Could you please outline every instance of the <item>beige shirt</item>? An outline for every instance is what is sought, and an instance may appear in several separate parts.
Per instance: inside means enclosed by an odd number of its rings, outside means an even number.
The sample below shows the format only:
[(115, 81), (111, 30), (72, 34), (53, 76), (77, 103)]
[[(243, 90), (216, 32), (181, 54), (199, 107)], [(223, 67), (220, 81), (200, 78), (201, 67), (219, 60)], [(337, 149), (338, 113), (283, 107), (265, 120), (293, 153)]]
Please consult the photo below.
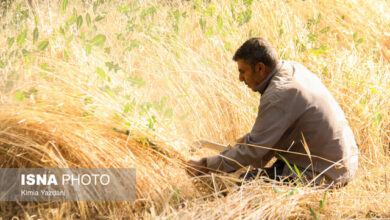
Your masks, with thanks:
[[(262, 95), (257, 117), (251, 132), (246, 137), (243, 143), (218, 155), (207, 158), (207, 165), (209, 169), (227, 172), (233, 172), (244, 166), (262, 167), (274, 156), (282, 155), (291, 165), (295, 164), (301, 170), (323, 174), (336, 183), (346, 183), (351, 181), (356, 172), (358, 165), (358, 150), (351, 130), (341, 108), (317, 76), (312, 73), (306, 68), (298, 63), (290, 61), (281, 61), (265, 80), (259, 85), (258, 90)], [(310, 156), (303, 146), (303, 136), (306, 141)]]

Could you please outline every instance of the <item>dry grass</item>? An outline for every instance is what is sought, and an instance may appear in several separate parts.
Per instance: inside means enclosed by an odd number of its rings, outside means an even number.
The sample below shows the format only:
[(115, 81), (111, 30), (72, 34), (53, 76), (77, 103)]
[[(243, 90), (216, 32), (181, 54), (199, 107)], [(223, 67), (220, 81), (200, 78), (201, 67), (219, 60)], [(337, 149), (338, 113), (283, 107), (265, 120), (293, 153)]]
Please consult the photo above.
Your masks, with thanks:
[[(70, 2), (64, 15), (60, 12), (61, 4), (54, 1), (14, 2), (0, 18), (0, 160), (2, 167), (135, 167), (137, 171), (137, 202), (50, 202), (44, 203), (0, 202), (0, 213), (5, 219), (14, 215), (23, 218), (121, 218), (126, 216), (132, 218), (214, 219), (311, 218), (310, 207), (322, 218), (358, 218), (375, 217), (390, 218), (390, 167), (389, 158), (390, 126), (389, 122), (390, 64), (390, 8), (387, 1), (255, 1), (251, 4), (233, 0), (204, 2), (200, 1), (135, 2), (133, 7), (127, 3), (113, 1), (98, 5), (94, 13), (93, 2)], [(327, 192), (323, 210), (318, 214), (319, 202), (323, 197), (324, 189), (266, 184), (261, 180), (238, 187), (232, 187), (226, 177), (209, 176), (210, 188), (202, 192), (184, 172), (182, 162), (194, 157), (208, 156), (216, 153), (191, 147), (189, 143), (200, 138), (229, 144), (241, 135), (249, 131), (256, 115), (259, 97), (239, 83), (236, 65), (231, 59), (234, 52), (250, 35), (267, 37), (277, 48), (281, 57), (301, 62), (320, 77), (343, 108), (355, 135), (360, 152), (360, 166), (356, 179), (345, 188)], [(91, 54), (87, 55), (88, 41), (100, 33), (106, 36), (104, 45), (92, 47)], [(73, 7), (84, 21), (79, 29), (71, 20)], [(213, 188), (215, 182), (226, 183), (228, 196), (221, 196), (217, 187)], [(37, 47), (44, 39), (49, 39), (49, 46), (41, 51)], [(28, 31), (24, 44), (19, 36), (27, 27)], [(106, 61), (119, 66), (118, 71), (110, 70)], [(34, 42), (33, 31), (36, 26), (39, 31), (38, 41)], [(250, 20), (245, 23), (245, 12), (251, 8)], [(90, 14), (92, 22), (87, 26), (86, 13)], [(94, 21), (98, 14), (105, 16), (101, 21)], [(23, 10), (28, 10), (29, 17), (23, 19)], [(117, 8), (127, 6), (129, 10), (120, 12)], [(146, 10), (152, 11), (154, 5), (157, 12), (148, 15)], [(9, 46), (12, 36), (15, 42)]]

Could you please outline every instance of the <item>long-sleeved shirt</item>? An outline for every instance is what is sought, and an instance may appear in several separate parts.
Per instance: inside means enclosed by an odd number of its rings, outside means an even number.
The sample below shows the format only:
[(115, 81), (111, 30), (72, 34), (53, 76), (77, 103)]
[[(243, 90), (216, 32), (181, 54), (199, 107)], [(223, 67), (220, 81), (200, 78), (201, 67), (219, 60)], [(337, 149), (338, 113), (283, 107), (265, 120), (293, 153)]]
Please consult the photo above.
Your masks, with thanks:
[[(322, 83), (319, 78), (302, 65), (292, 61), (281, 61), (257, 88), (261, 95), (257, 118), (251, 131), (246, 136), (243, 144), (238, 144), (234, 148), (222, 152), (218, 155), (207, 158), (207, 167), (212, 170), (217, 170), (225, 172), (233, 172), (244, 166), (262, 167), (274, 156), (284, 159), (302, 169), (310, 170), (318, 174), (322, 174), (336, 183), (346, 183), (351, 181), (356, 172), (358, 165), (358, 151), (351, 128), (350, 128), (342, 110), (329, 91)], [(305, 150), (304, 143), (305, 141), (308, 150)]]

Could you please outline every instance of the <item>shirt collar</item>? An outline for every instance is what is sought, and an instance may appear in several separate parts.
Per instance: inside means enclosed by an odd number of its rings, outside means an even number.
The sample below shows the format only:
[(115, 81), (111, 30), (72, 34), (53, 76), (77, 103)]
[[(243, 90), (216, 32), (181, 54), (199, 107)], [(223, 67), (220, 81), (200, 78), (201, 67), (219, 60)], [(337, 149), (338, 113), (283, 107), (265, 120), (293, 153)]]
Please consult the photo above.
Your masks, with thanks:
[(256, 90), (261, 94), (263, 94), (268, 86), (273, 76), (280, 70), (283, 65), (283, 61), (280, 61), (276, 66), (262, 82), (256, 87)]

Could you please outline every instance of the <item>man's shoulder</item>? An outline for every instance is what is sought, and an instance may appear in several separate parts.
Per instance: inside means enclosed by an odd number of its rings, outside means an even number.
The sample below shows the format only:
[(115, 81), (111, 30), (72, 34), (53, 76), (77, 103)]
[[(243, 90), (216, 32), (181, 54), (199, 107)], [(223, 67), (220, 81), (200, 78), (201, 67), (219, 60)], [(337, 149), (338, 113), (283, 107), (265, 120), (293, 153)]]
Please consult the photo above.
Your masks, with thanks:
[(293, 90), (296, 89), (295, 78), (295, 72), (296, 74), (295, 68), (296, 64), (294, 61), (284, 60), (283, 60), (280, 68), (271, 81), (267, 92), (272, 93), (283, 93), (289, 90)]
[(261, 97), (261, 102), (266, 103), (281, 103), (293, 97), (299, 96), (299, 88), (294, 81), (293, 77), (286, 75), (289, 73), (287, 72), (281, 72), (284, 70), (281, 70), (278, 74), (274, 76), (274, 78), (271, 82), (264, 94)]
[(310, 84), (313, 85), (322, 85), (320, 78), (313, 73), (307, 68), (303, 65), (295, 61), (286, 60), (288, 61), (283, 61), (283, 65), (279, 71), (275, 76), (271, 83), (275, 90), (281, 91), (288, 90), (305, 90), (311, 88)]
[(283, 64), (279, 75), (285, 77), (286, 77), (291, 80), (297, 80), (299, 76), (315, 76), (307, 67), (300, 63), (295, 61), (287, 60), (282, 62), (284, 63)]
[(302, 97), (300, 98), (306, 99), (310, 96), (309, 94), (315, 90), (311, 84), (323, 87), (318, 84), (322, 84), (319, 78), (304, 66), (297, 62), (288, 60), (283, 62), (283, 64), (277, 74), (273, 78), (268, 88), (263, 96), (265, 97), (272, 96), (274, 100), (276, 96), (279, 99), (288, 99), (293, 97), (297, 98)]

